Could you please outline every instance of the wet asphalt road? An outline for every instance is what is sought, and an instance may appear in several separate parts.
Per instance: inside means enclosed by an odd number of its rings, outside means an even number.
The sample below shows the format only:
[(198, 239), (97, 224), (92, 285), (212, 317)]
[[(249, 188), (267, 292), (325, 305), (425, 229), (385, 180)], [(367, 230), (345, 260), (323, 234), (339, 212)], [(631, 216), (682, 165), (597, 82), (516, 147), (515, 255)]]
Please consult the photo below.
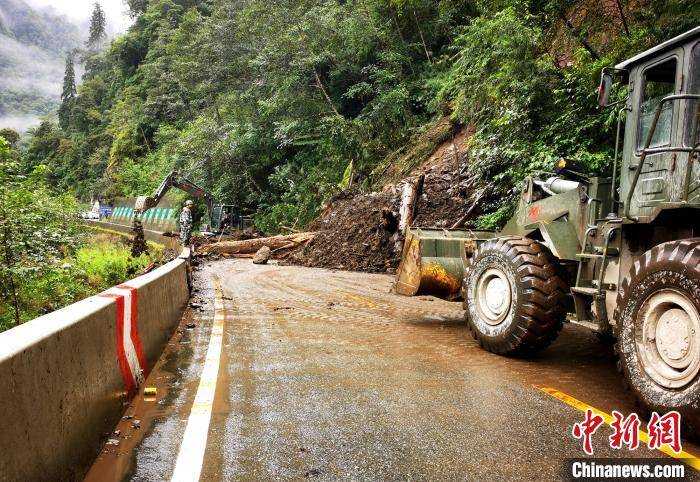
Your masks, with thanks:
[[(228, 259), (205, 264), (197, 273), (195, 301), (203, 306), (189, 309), (172, 341), (145, 384), (159, 388), (156, 400), (135, 399), (118, 427), (120, 446), (106, 446), (86, 480), (163, 480), (171, 477), (203, 366), (211, 330), (215, 279), (222, 285), (226, 315), (222, 355), (201, 480), (339, 479), (560, 480), (566, 459), (582, 456), (581, 443), (570, 436), (573, 423), (583, 420), (583, 413), (537, 389), (534, 385), (552, 387), (608, 413), (616, 409), (626, 414), (635, 410), (615, 371), (612, 349), (586, 330), (569, 324), (552, 346), (537, 357), (523, 360), (499, 357), (482, 351), (466, 330), (460, 305), (428, 297), (403, 298), (389, 293), (393, 277), (298, 267), (256, 266), (248, 261)], [(607, 446), (608, 429), (603, 428), (593, 437), (596, 457), (664, 457), (643, 447), (634, 452), (613, 450)], [(700, 455), (698, 447), (684, 442), (684, 450)]]

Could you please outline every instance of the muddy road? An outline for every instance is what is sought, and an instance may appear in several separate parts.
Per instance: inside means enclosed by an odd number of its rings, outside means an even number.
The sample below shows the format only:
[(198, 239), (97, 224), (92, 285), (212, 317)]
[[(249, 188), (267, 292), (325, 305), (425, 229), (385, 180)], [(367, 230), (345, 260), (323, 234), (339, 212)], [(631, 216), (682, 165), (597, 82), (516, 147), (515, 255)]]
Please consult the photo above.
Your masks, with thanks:
[[(615, 409), (626, 414), (635, 410), (616, 373), (612, 350), (583, 328), (567, 325), (554, 344), (540, 355), (526, 360), (504, 358), (482, 351), (467, 332), (460, 305), (428, 297), (405, 298), (390, 294), (393, 277), (289, 266), (256, 266), (246, 260), (225, 260), (203, 264), (196, 273), (195, 307), (189, 309), (164, 355), (145, 383), (159, 390), (155, 398), (136, 397), (112, 437), (120, 445), (106, 445), (86, 480), (162, 480), (177, 476), (185, 479), (201, 472), (201, 480), (339, 479), (550, 480), (561, 478), (567, 458), (582, 456), (581, 443), (570, 435), (573, 424), (583, 420), (583, 412), (544, 391), (549, 387), (608, 413)], [(633, 452), (612, 450), (608, 445), (609, 430), (602, 427), (594, 437), (594, 451), (600, 457), (666, 457), (643, 446)], [(684, 443), (685, 451), (700, 454), (696, 445)]]

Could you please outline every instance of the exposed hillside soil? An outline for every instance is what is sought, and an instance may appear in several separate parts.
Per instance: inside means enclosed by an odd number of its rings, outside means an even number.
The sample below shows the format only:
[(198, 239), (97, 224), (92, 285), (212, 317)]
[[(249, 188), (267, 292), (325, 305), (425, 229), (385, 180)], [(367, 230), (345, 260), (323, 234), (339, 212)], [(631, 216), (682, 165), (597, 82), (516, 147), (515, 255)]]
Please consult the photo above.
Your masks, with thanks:
[(645, 0), (638, 0), (625, 4), (615, 0), (603, 0), (595, 1), (585, 0), (577, 2), (572, 2), (564, 14), (560, 14), (560, 18), (549, 40), (547, 50), (560, 68), (571, 67), (576, 61), (577, 51), (581, 49), (588, 50), (589, 54), (599, 55), (609, 49), (609, 43), (619, 35), (625, 35), (627, 28), (627, 23), (634, 16), (633, 12), (649, 6), (649, 2)]
[(451, 138), (440, 145), (436, 151), (419, 168), (414, 171), (413, 177), (425, 173), (425, 181), (423, 193), (419, 200), (413, 225), (420, 227), (449, 227), (463, 215), (470, 205), (472, 197), (471, 183), (467, 173), (468, 167), (468, 154), (467, 143), (472, 134), (469, 128), (463, 128)]
[(447, 118), (442, 118), (427, 129), (415, 142), (397, 150), (386, 158), (375, 170), (373, 175), (380, 180), (379, 185), (386, 185), (399, 182), (413, 173), (417, 169), (430, 163), (434, 156), (447, 146), (451, 146), (451, 139), (459, 135), (461, 129)]
[[(334, 197), (327, 203), (320, 216), (306, 227), (306, 231), (317, 231), (315, 238), (285, 259), (289, 263), (310, 266), (374, 272), (392, 272), (398, 265), (402, 240), (398, 232), (398, 215), (403, 181), (412, 181), (421, 175), (425, 176), (422, 193), (417, 204), (413, 225), (423, 227), (450, 227), (468, 208), (473, 194), (467, 173), (467, 142), (471, 135), (469, 128), (464, 128), (452, 134), (442, 136), (447, 138), (408, 176), (399, 182), (387, 184), (381, 191), (366, 194), (346, 191)], [(385, 170), (393, 173), (400, 172), (401, 167), (391, 166)], [(474, 210), (473, 216), (479, 215), (478, 210)]]

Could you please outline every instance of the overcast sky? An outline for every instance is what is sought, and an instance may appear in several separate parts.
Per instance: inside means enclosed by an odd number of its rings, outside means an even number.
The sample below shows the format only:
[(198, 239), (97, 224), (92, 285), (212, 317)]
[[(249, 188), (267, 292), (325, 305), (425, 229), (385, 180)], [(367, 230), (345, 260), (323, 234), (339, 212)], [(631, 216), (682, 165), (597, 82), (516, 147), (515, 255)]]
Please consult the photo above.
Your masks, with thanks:
[[(51, 7), (68, 18), (76, 23), (83, 25), (87, 25), (93, 9), (94, 0), (24, 0), (32, 6)], [(116, 33), (122, 33), (126, 31), (131, 22), (127, 12), (127, 7), (123, 0), (100, 0), (99, 2), (105, 12), (107, 20), (107, 30), (111, 38)]]

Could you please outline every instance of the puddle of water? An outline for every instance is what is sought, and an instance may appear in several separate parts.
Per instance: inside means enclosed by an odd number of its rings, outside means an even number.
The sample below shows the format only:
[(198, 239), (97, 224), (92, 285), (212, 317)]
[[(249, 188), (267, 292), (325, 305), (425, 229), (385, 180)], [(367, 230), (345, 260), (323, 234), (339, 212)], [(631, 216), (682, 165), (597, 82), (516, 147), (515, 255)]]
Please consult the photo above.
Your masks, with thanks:
[[(106, 443), (85, 478), (85, 482), (116, 482), (124, 480), (131, 476), (134, 470), (136, 449), (146, 436), (152, 431), (155, 421), (159, 418), (169, 416), (174, 409), (172, 401), (180, 390), (173, 390), (173, 386), (178, 384), (182, 371), (178, 368), (193, 355), (189, 345), (194, 331), (186, 329), (189, 322), (199, 325), (202, 317), (188, 307), (180, 324), (169, 341), (163, 353), (137, 394), (128, 405), (122, 417), (109, 438), (120, 442), (118, 446)], [(144, 387), (156, 389), (156, 396), (144, 396)]]

